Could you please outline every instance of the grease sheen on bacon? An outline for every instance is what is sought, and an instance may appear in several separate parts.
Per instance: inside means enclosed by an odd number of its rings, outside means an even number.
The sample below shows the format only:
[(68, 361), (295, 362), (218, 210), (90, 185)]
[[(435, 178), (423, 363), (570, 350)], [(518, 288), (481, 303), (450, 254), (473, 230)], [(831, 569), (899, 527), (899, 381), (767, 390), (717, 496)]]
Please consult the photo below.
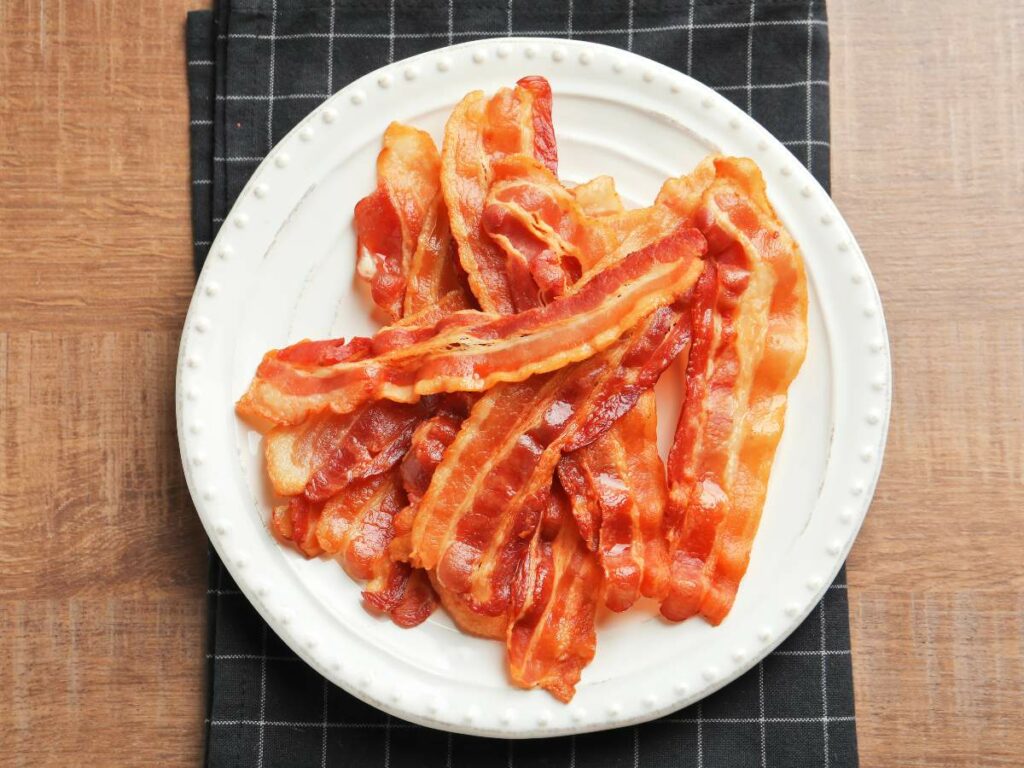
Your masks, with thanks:
[(483, 391), (500, 382), (514, 382), (582, 360), (608, 347), (651, 312), (676, 300), (690, 289), (700, 273), (705, 245), (702, 234), (680, 225), (673, 233), (580, 282), (570, 293), (545, 306), (515, 315), (501, 317), (470, 311), (456, 313), (417, 334), (402, 328), (407, 345), (394, 345), (381, 354), (354, 361), (325, 366), (302, 365), (282, 359), (278, 350), (266, 354), (250, 387), (237, 404), (239, 414), (281, 424), (296, 424), (312, 414), (328, 410), (346, 414), (368, 400), (384, 398), (400, 402), (414, 402), (424, 395), (455, 391)]
[(788, 388), (801, 365), (806, 351), (807, 287), (799, 249), (778, 221), (764, 192), (764, 182), (755, 164), (745, 159), (719, 158), (715, 160), (716, 180), (706, 192), (697, 220), (709, 241), (709, 261), (718, 270), (717, 295), (694, 319), (695, 338), (687, 374), (687, 391), (670, 459), (669, 539), (671, 548), (671, 586), (661, 612), (670, 619), (680, 620), (699, 613), (716, 625), (728, 614), (749, 560), (751, 546), (758, 527), (775, 450), (782, 432)]

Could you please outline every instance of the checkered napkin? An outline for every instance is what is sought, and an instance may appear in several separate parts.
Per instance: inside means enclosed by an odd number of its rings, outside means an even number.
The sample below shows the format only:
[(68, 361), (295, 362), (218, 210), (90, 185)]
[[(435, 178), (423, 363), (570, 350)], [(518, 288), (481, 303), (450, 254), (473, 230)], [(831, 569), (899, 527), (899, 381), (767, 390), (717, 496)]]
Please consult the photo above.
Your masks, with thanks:
[[(491, 36), (544, 35), (591, 40), (632, 50), (687, 73), (719, 90), (772, 131), (827, 187), (829, 178), (827, 28), (823, 0), (544, 0), (220, 0), (215, 11), (189, 14), (187, 31), (195, 262), (198, 270), (232, 202), (265, 154), (308, 112), (349, 81), (388, 62), (452, 43)], [(488, 767), (581, 766), (600, 768), (649, 766), (843, 768), (857, 765), (846, 590), (843, 572), (802, 626), (762, 664), (703, 702), (648, 724), (595, 734), (519, 742), (451, 735), (399, 721), (351, 697), (306, 666), (269, 629), (234, 584), (214, 553), (210, 555), (207, 766), (214, 767), (386, 766)]]

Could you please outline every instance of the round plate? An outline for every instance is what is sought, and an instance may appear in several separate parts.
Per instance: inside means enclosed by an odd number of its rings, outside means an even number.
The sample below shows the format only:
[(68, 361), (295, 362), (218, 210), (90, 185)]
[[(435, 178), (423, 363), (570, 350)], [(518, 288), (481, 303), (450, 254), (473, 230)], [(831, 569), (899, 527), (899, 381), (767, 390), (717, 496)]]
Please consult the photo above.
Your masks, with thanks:
[[(866, 262), (830, 198), (788, 150), (731, 102), (683, 74), (619, 49), (575, 41), (517, 38), (466, 43), (389, 65), (352, 83), (314, 111), (279, 143), (254, 173), (213, 244), (190, 306), (181, 343), (177, 379), (178, 432), (188, 486), (210, 539), (241, 589), (283, 641), (325, 677), (366, 702), (405, 720), (457, 732), (504, 737), (537, 737), (591, 731), (646, 721), (699, 700), (749, 669), (789, 634), (815, 606), (841, 566), (867, 510), (880, 468), (890, 405), (890, 357), (880, 300)], [(357, 586), (333, 560), (309, 560), (277, 543), (266, 527), (271, 500), (266, 486), (260, 436), (236, 418), (232, 404), (245, 390), (264, 351), (299, 339), (371, 333), (375, 327), (366, 298), (354, 283), (353, 206), (375, 186), (375, 160), (386, 124), (396, 119), (430, 130), (439, 139), (451, 108), (470, 89), (493, 91), (527, 74), (544, 75), (552, 82), (561, 174), (569, 183), (611, 173), (625, 199), (635, 206), (652, 200), (664, 178), (688, 172), (711, 151), (751, 157), (761, 166), (778, 213), (804, 250), (810, 286), (809, 348), (805, 364), (790, 390), (789, 410), (748, 572), (731, 613), (718, 628), (696, 618), (677, 625), (664, 622), (650, 605), (599, 620), (598, 651), (568, 706), (543, 691), (517, 690), (506, 678), (503, 644), (464, 635), (439, 610), (422, 626), (406, 631), (363, 610)], [(678, 407), (678, 373), (670, 372), (659, 387), (662, 439), (672, 432)]]

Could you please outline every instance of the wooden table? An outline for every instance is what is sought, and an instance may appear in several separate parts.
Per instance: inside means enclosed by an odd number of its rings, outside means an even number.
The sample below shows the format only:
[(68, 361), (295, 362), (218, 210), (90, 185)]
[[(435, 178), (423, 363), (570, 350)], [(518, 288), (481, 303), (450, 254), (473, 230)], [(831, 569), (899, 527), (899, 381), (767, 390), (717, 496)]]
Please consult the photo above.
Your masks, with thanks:
[[(173, 377), (179, 332), (192, 289), (183, 14), (203, 0), (124, 3), (111, 0), (0, 0), (0, 604), (0, 761), (5, 765), (195, 765), (202, 759), (206, 541), (189, 501), (180, 466), (174, 426)], [(894, 353), (895, 401), (885, 467), (871, 513), (848, 563), (859, 735), (864, 767), (1018, 765), (1024, 760), (1024, 407), (1024, 244), (1024, 2), (831, 0), (833, 192), (871, 261), (885, 304)]]

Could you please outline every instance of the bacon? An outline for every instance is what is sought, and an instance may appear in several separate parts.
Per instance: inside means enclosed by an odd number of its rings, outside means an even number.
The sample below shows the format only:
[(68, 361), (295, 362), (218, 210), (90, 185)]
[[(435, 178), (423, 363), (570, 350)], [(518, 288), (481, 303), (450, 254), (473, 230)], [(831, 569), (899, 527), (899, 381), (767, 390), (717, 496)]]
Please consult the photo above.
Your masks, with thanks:
[(411, 628), (425, 621), (437, 607), (438, 597), (431, 585), (428, 574), (424, 571), (412, 568), (408, 563), (387, 560), (379, 576), (371, 582), (362, 594), (364, 600), (369, 607), (379, 612), (388, 614), (394, 623), (400, 627)]
[(445, 298), (449, 305), (447, 312), (452, 312), (475, 308), (475, 303), (454, 255), (454, 245), (451, 237), (447, 209), (439, 191), (425, 216), (416, 249), (411, 259), (403, 306), (403, 317), (408, 317), (429, 309)]
[(708, 237), (711, 259), (717, 270), (717, 296), (694, 312), (694, 342), (688, 367), (685, 400), (669, 462), (670, 502), (667, 518), (671, 555), (671, 586), (661, 610), (667, 618), (678, 621), (699, 613), (716, 625), (728, 614), (749, 560), (751, 546), (758, 527), (774, 453), (782, 431), (788, 388), (802, 363), (806, 348), (807, 284), (798, 247), (778, 221), (765, 195), (763, 178), (751, 160), (715, 158), (716, 180), (706, 193), (696, 220)]
[(369, 281), (374, 301), (393, 318), (401, 316), (407, 277), (425, 220), (437, 221), (440, 202), (440, 157), (432, 138), (425, 132), (393, 121), (386, 129), (377, 162), (378, 187), (375, 191), (358, 202), (355, 208), (355, 223), (357, 235), (357, 265), (360, 276)]
[[(396, 469), (349, 485), (322, 505), (317, 518), (313, 521), (318, 552), (303, 550), (308, 556), (322, 551), (336, 556), (349, 575), (357, 579), (370, 581), (362, 595), (369, 607), (391, 616), (399, 626), (413, 626), (428, 617), (436, 605), (436, 599), (424, 575), (416, 572), (406, 563), (393, 563), (388, 555), (388, 547), (394, 535), (393, 518), (406, 503)], [(309, 502), (297, 496), (289, 506), (310, 506)]]
[(422, 338), (407, 332), (413, 342), (366, 359), (327, 366), (305, 366), (281, 360), (277, 350), (266, 354), (250, 387), (237, 404), (239, 414), (282, 424), (297, 424), (311, 414), (329, 410), (346, 414), (365, 401), (384, 398), (398, 402), (414, 402), (424, 395), (455, 391), (483, 391), (500, 382), (514, 382), (582, 360), (608, 347), (643, 318), (680, 297), (691, 288), (703, 267), (704, 238), (695, 230), (680, 226), (669, 236), (582, 280), (570, 293), (545, 306), (516, 315), (501, 317), (473, 311), (458, 312), (434, 325)]
[(354, 337), (348, 343), (342, 338), (330, 340), (312, 341), (307, 340), (281, 350), (278, 357), (283, 361), (303, 365), (315, 366), (328, 365), (347, 361), (352, 362), (364, 359), (372, 354), (373, 350), (371, 339), (363, 337)]
[[(627, 376), (611, 380), (587, 429), (580, 430), (575, 440), (581, 446), (594, 440), (594, 435), (605, 432), (594, 444), (561, 458), (558, 473), (573, 502), (573, 511), (583, 538), (600, 556), (608, 586), (606, 605), (617, 612), (628, 609), (640, 595), (662, 597), (667, 579), (667, 551), (660, 531), (665, 500), (664, 468), (653, 446), (638, 438), (656, 433), (656, 416), (650, 391), (661, 371), (687, 346), (689, 329), (666, 312), (647, 321), (663, 328), (645, 337), (654, 342), (637, 350), (638, 359), (649, 359), (652, 364), (646, 376), (637, 364), (625, 369)], [(495, 163), (495, 179), (485, 212), (485, 228), (505, 250), (511, 264), (518, 261), (528, 266), (543, 296), (560, 294), (575, 278), (581, 263), (589, 267), (607, 258), (632, 231), (626, 229), (626, 222), (640, 226), (640, 214), (627, 217), (610, 181), (594, 182), (581, 193), (582, 201), (617, 220), (611, 228), (585, 211), (578, 197), (564, 189), (557, 179), (529, 158), (513, 156)], [(642, 219), (662, 227), (683, 217), (679, 211), (663, 207), (668, 216), (645, 212)], [(642, 408), (631, 410), (637, 398), (644, 398)], [(675, 190), (667, 186), (666, 197)]]
[(607, 432), (589, 446), (564, 456), (559, 464), (558, 475), (571, 501), (572, 511), (583, 539), (590, 550), (598, 553), (606, 584), (605, 604), (613, 611), (626, 611), (641, 595), (658, 598), (663, 597), (668, 578), (668, 555), (662, 529), (663, 517), (667, 494), (664, 466), (657, 450), (655, 399), (653, 390), (647, 390), (632, 408)]
[(533, 98), (528, 110), (532, 120), (532, 144), (533, 156), (543, 163), (553, 174), (558, 172), (558, 155), (552, 117), (552, 93), (549, 82), (543, 76), (526, 76), (517, 81), (516, 94), (523, 100), (522, 92), (529, 92)]
[(475, 396), (464, 394), (447, 395), (435, 416), (420, 423), (412, 438), (410, 448), (403, 460), (400, 469), (403, 486), (411, 503), (417, 503), (426, 492), (433, 475), (447, 448), (455, 439), (475, 400)]
[(538, 287), (540, 299), (544, 301), (561, 294), (582, 272), (616, 263), (627, 255), (662, 239), (691, 219), (703, 193), (714, 177), (713, 161), (704, 161), (689, 175), (666, 181), (654, 205), (643, 209), (625, 210), (609, 178), (601, 177), (573, 190), (566, 190), (556, 177), (531, 158), (519, 154), (496, 161), (492, 167), (494, 179), (484, 213), (483, 226), (505, 252), (511, 275), (530, 273)]
[(420, 421), (431, 414), (436, 406), (435, 398), (425, 398), (415, 404), (403, 404), (381, 401), (368, 404), (348, 414), (325, 413), (316, 415), (294, 427), (278, 427), (266, 434), (265, 449), (268, 474), (276, 493), (283, 495), (303, 494), (312, 501), (324, 501), (353, 481), (385, 472), (400, 461), (409, 447), (413, 433)]
[(406, 503), (396, 470), (352, 483), (324, 504), (316, 529), (317, 539), (323, 551), (338, 556), (339, 560), (351, 576), (358, 579), (372, 579), (376, 574), (377, 564), (385, 553), (393, 535), (392, 518)]
[[(606, 430), (614, 420), (608, 414), (631, 407), (639, 393), (626, 405), (605, 403), (617, 386), (644, 376), (658, 378), (652, 362), (642, 351), (658, 347), (666, 337), (678, 337), (671, 322), (680, 320), (680, 309), (663, 308), (611, 348), (583, 362), (515, 384), (500, 385), (485, 393), (473, 408), (454, 442), (448, 447), (416, 511), (412, 528), (410, 560), (421, 568), (436, 569), (438, 582), (464, 599), (476, 611), (494, 616), (507, 610), (511, 575), (524, 555), (526, 543), (541, 514), (554, 469), (567, 447), (581, 447), (600, 436), (599, 424)], [(667, 365), (675, 356), (655, 356)]]
[[(287, 496), (305, 493), (310, 500), (324, 500), (340, 489), (349, 481), (384, 472), (400, 460), (409, 446), (412, 432), (422, 418), (431, 414), (435, 403), (429, 400), (413, 405), (402, 405), (384, 401), (368, 403), (347, 414), (336, 414), (329, 411), (315, 415), (295, 426), (276, 427), (267, 433), (264, 447), (269, 478), (276, 493)], [(343, 340), (302, 342), (280, 351), (283, 359), (311, 365), (323, 365), (366, 358), (373, 350), (373, 340), (357, 337), (346, 344)], [(462, 306), (464, 295), (456, 291), (447, 294), (435, 304), (399, 321), (393, 333), (398, 334), (401, 328), (436, 322), (453, 308)], [(385, 348), (397, 343), (397, 338), (379, 340)]]
[(602, 175), (570, 189), (571, 193), (583, 212), (587, 215), (593, 217), (606, 217), (624, 213), (626, 209), (617, 191), (613, 177)]
[(611, 365), (594, 396), (595, 405), (564, 447), (567, 453), (587, 446), (603, 434), (636, 403), (643, 393), (655, 385), (663, 371), (688, 348), (690, 337), (689, 325), (686, 321), (685, 309), (693, 292), (689, 291), (682, 299), (671, 306), (661, 308), (650, 315), (632, 334), (631, 341), (618, 365)]
[(520, 294), (515, 291), (501, 251), (486, 235), (481, 226), (484, 203), (491, 178), (491, 162), (508, 154), (525, 153), (536, 157), (554, 171), (557, 166), (557, 154), (551, 122), (551, 91), (545, 79), (531, 76), (520, 81), (514, 89), (501, 89), (488, 101), (480, 90), (471, 92), (455, 107), (446, 125), (441, 160), (441, 184), (450, 219), (452, 235), (458, 246), (459, 259), (466, 272), (470, 288), (483, 310), (506, 314), (536, 306), (537, 302), (529, 293)]
[(510, 274), (528, 275), (540, 290), (540, 301), (546, 302), (565, 293), (568, 287), (579, 278), (582, 272), (597, 263), (615, 247), (614, 232), (601, 221), (586, 214), (575, 198), (546, 167), (528, 155), (513, 155), (492, 163), (493, 180), (482, 219), (483, 228), (505, 253)]
[(315, 557), (324, 552), (316, 534), (323, 504), (310, 501), (300, 496), (295, 496), (287, 504), (274, 506), (269, 523), (272, 531), (281, 541), (293, 543), (306, 557)]
[(551, 475), (562, 451), (560, 447), (573, 413), (586, 400), (586, 386), (600, 374), (596, 366), (589, 362), (523, 382), (495, 387), (478, 401), (455, 441), (447, 450), (417, 510), (412, 531), (411, 561), (422, 568), (435, 569), (438, 582), (466, 602), (476, 612), (494, 616), (507, 613), (513, 578), (541, 514)]
[(596, 648), (596, 613), (602, 589), (602, 574), (593, 555), (580, 537), (561, 491), (557, 487), (548, 493), (547, 506), (542, 523), (537, 526), (517, 581), (516, 597), (506, 639), (510, 677), (515, 684), (523, 688), (544, 687), (563, 703), (571, 700), (583, 669), (593, 658)]
[(412, 547), (411, 532), (418, 503), (426, 492), (446, 449), (455, 439), (475, 400), (475, 395), (458, 393), (444, 396), (442, 405), (434, 416), (420, 423), (412, 437), (410, 447), (400, 466), (400, 475), (409, 503), (395, 518), (396, 535), (390, 547), (392, 559), (408, 561)]

